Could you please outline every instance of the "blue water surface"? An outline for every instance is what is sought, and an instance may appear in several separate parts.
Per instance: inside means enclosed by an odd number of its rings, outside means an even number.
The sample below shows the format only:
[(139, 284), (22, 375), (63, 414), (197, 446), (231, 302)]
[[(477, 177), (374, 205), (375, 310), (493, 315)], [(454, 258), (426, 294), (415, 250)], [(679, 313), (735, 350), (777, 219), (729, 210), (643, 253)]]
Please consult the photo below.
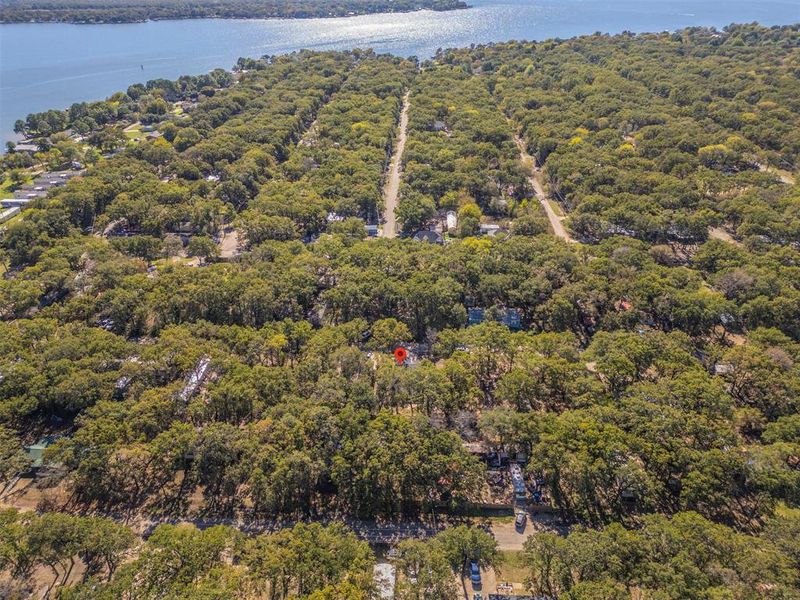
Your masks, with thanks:
[(240, 56), (256, 57), (302, 49), (347, 49), (359, 47), (406, 56), (430, 57), (439, 47), (459, 47), (497, 41), (567, 37), (599, 31), (611, 33), (661, 31), (699, 25), (721, 27), (733, 22), (757, 22), (767, 25), (788, 24), (800, 21), (800, 0), (467, 0), (473, 8), (448, 12), (423, 11), (403, 14), (383, 14), (331, 19), (218, 20), (211, 19), (99, 25), (44, 24), (0, 24), (0, 140), (12, 139), (13, 122), (30, 112), (66, 107), (76, 101), (101, 99), (134, 83), (162, 77), (172, 79), (184, 74), (199, 74), (217, 67), (230, 68)]

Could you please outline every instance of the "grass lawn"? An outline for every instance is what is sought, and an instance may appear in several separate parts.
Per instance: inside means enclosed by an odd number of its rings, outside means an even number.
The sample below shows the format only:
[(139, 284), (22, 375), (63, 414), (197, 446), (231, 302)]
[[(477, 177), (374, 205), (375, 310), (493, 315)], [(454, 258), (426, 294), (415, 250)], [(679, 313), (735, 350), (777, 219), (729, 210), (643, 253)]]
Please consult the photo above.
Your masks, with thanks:
[(192, 260), (186, 257), (175, 256), (175, 257), (164, 258), (160, 258), (152, 261), (152, 265), (158, 268), (163, 268), (171, 265), (184, 264)]
[(512, 523), (515, 519), (515, 515), (493, 515), (488, 518), (490, 522), (503, 523)]
[(786, 170), (780, 169), (774, 169), (774, 172), (786, 182), (790, 182), (792, 183), (796, 181), (795, 175), (791, 172)]
[[(3, 198), (10, 197), (18, 186), (15, 186), (10, 177), (6, 177), (0, 184), (0, 194)], [(38, 175), (34, 172), (29, 171), (25, 170), (25, 180), (19, 185), (24, 185), (31, 182)]]
[(514, 585), (516, 595), (524, 592), (524, 580), (528, 575), (528, 571), (522, 561), (523, 555), (522, 551), (510, 550), (500, 551), (500, 565), (497, 571), (497, 583), (508, 582)]
[(24, 211), (22, 211), (0, 225), (0, 229), (8, 226), (19, 221), (23, 218), (24, 214)]
[(130, 125), (124, 128), (123, 131), (124, 134), (127, 139), (133, 139), (142, 137), (142, 133), (141, 128), (142, 127), (141, 123), (137, 121), (137, 122)]
[(548, 199), (547, 201), (552, 209), (555, 213), (557, 216), (561, 217), (565, 216), (559, 204), (553, 200), (552, 199)]
[(779, 502), (775, 509), (776, 516), (783, 517), (800, 517), (800, 508), (793, 508), (787, 507), (785, 503)]

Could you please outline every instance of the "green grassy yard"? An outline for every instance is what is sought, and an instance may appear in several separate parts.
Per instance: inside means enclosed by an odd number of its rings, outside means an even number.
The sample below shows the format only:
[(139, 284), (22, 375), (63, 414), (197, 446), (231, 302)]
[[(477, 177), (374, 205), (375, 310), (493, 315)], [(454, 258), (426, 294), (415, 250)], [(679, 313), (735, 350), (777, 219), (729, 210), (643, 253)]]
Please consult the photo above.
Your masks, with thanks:
[(515, 593), (521, 593), (516, 590), (523, 590), (524, 581), (528, 575), (528, 571), (523, 562), (523, 552), (515, 550), (508, 550), (504, 551), (500, 551), (500, 564), (497, 573), (497, 579), (498, 583), (505, 582), (513, 583), (515, 589)]
[(547, 199), (548, 203), (553, 210), (557, 216), (562, 217), (564, 216), (563, 210), (561, 208), (559, 204), (555, 201), (551, 199)]

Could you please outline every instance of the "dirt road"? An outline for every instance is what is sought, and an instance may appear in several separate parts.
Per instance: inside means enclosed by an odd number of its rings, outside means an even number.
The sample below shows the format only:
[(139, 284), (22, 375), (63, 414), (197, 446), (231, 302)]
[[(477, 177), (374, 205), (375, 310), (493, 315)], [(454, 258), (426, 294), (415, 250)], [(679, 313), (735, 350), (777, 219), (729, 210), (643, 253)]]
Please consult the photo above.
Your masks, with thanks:
[(220, 258), (227, 259), (235, 257), (239, 252), (239, 234), (237, 230), (232, 228), (226, 228), (224, 231), (219, 243)]
[(395, 213), (399, 192), (403, 154), (406, 140), (406, 133), (408, 122), (409, 96), (411, 92), (406, 92), (403, 98), (403, 105), (400, 116), (398, 128), (397, 141), (393, 157), (390, 163), (388, 175), (383, 192), (384, 205), (382, 237), (393, 238), (397, 236), (397, 227)]
[(540, 513), (537, 515), (529, 516), (523, 530), (519, 531), (512, 520), (505, 521), (495, 520), (491, 522), (490, 529), (498, 544), (498, 549), (503, 550), (518, 551), (523, 549), (524, 543), (531, 534), (545, 532), (555, 532), (564, 535), (569, 532), (569, 528), (561, 523), (556, 515)]
[(536, 196), (543, 208), (546, 214), (555, 235), (570, 243), (577, 243), (566, 230), (563, 224), (564, 217), (559, 216), (552, 207), (549, 202), (546, 194), (539, 178), (540, 172), (536, 165), (535, 159), (527, 153), (524, 142), (520, 137), (515, 135), (515, 141), (519, 149), (522, 162), (530, 167), (531, 173), (529, 180), (534, 190)]

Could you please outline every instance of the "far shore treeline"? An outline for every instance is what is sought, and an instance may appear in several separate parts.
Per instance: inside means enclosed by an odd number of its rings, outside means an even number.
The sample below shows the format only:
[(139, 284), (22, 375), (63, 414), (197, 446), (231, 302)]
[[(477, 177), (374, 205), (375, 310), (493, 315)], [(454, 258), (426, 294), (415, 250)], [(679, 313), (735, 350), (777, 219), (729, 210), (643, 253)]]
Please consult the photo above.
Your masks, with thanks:
[(152, 20), (217, 18), (241, 19), (342, 17), (385, 12), (407, 12), (425, 9), (441, 11), (466, 8), (467, 4), (461, 0), (226, 0), (195, 0), (191, 2), (177, 2), (170, 0), (107, 0), (100, 2), (89, 0), (1, 0), (0, 5), (0, 23), (53, 22), (78, 23), (128, 23)]

